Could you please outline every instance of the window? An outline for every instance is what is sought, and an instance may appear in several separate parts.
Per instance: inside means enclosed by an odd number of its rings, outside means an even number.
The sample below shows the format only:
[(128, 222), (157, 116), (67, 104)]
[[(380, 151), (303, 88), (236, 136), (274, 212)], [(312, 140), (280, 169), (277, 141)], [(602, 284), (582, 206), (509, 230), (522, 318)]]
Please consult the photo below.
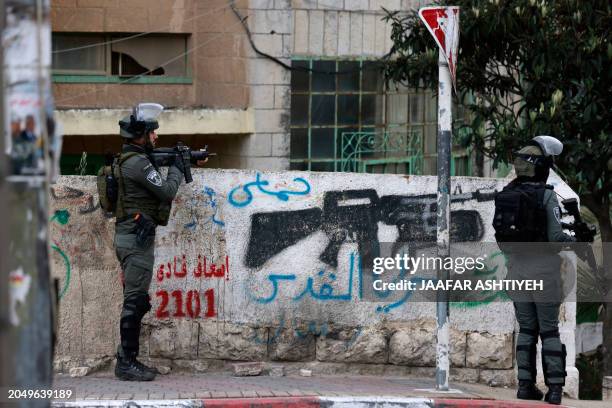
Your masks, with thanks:
[(184, 35), (145, 35), (140, 37), (130, 38), (126, 35), (52, 33), (52, 60), (53, 78), (55, 82), (120, 82), (135, 76), (135, 82), (147, 83), (154, 82), (184, 82), (189, 76), (189, 70), (187, 56), (187, 47), (188, 37)]
[(322, 171), (340, 171), (339, 161), (342, 133), (370, 131), (382, 126), (382, 81), (372, 62), (365, 61), (294, 60), (292, 65), (298, 69), (292, 71), (291, 84), (291, 130), (290, 169)]
[[(348, 171), (389, 173), (435, 174), (437, 158), (437, 99), (434, 93), (428, 90), (417, 91), (392, 85), (387, 88), (375, 63), (371, 61), (294, 60), (291, 76), (291, 123), (290, 168), (297, 170), (330, 171)], [(454, 147), (452, 167), (454, 176), (468, 174), (470, 170), (469, 159), (464, 150)], [(460, 116), (454, 116), (456, 123), (460, 123), (464, 113), (462, 109), (456, 109)]]

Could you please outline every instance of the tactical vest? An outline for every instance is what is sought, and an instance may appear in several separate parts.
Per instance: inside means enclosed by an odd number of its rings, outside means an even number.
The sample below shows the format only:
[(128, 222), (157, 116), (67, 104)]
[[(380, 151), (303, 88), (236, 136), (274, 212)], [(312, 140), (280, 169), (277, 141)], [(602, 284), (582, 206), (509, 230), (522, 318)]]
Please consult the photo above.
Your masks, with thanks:
[[(123, 215), (117, 215), (118, 220), (127, 216), (139, 213), (146, 215), (158, 225), (165, 226), (169, 220), (171, 209), (171, 204), (167, 203), (161, 203), (143, 187), (138, 185), (132, 185), (126, 190), (125, 181), (122, 176), (119, 180), (119, 193), (118, 208), (121, 207), (121, 211)], [(128, 158), (139, 153), (129, 152), (121, 154), (122, 159), (125, 155), (125, 158), (118, 167), (121, 172), (121, 165), (124, 165)], [(134, 194), (144, 190), (146, 194)], [(137, 189), (138, 191), (132, 190)]]
[(536, 184), (513, 181), (495, 196), (495, 211), (493, 225), (497, 242), (547, 242), (547, 216), (544, 204), (544, 194), (547, 188), (552, 188), (542, 183)]
[(97, 188), (101, 210), (108, 215), (120, 217), (124, 216), (122, 199), (123, 195), (122, 186), (122, 179), (120, 171), (121, 164), (131, 157), (135, 156), (137, 152), (128, 152), (128, 153), (115, 156), (111, 164), (103, 166), (98, 172), (97, 177)]

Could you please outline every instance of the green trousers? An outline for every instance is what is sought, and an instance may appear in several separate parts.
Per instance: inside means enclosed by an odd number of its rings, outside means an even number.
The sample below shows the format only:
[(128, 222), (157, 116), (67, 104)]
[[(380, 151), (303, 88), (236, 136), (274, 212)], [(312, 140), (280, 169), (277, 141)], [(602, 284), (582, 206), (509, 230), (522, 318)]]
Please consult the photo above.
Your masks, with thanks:
[(152, 278), (154, 262), (154, 235), (150, 236), (140, 245), (136, 239), (136, 234), (130, 233), (122, 233), (122, 228), (118, 225), (114, 243), (117, 257), (121, 265), (123, 273), (123, 306), (120, 319), (120, 330), (121, 342), (118, 348), (118, 355), (136, 357), (139, 352), (139, 338), (142, 318), (151, 308), (150, 299), (148, 294)]
[(543, 372), (546, 384), (559, 384), (564, 385), (566, 375), (565, 370), (565, 346), (561, 343), (558, 328), (560, 303), (515, 302), (514, 305), (516, 317), (520, 327), (516, 349), (516, 357), (518, 369), (518, 380), (535, 381), (537, 373), (536, 360), (536, 346), (539, 336), (542, 342), (542, 358)]

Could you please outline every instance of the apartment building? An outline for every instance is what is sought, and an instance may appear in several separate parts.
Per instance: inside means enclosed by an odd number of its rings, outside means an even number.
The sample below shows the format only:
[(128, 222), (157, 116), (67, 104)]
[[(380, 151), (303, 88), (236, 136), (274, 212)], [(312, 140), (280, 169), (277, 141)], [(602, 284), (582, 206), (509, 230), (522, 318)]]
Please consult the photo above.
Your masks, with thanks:
[[(436, 158), (437, 106), (435, 96), (429, 91), (416, 91), (385, 83), (379, 67), (392, 46), (390, 24), (383, 20), (384, 10), (407, 10), (425, 5), (423, 1), (401, 0), (53, 0), (52, 4), (53, 88), (58, 119), (63, 124), (64, 138), (62, 169), (65, 174), (91, 173), (99, 166), (106, 151), (118, 151), (120, 144), (117, 121), (137, 102), (157, 102), (167, 107), (160, 121), (160, 138), (163, 145), (170, 146), (180, 140), (197, 149), (205, 145), (219, 154), (210, 163), (211, 167), (274, 170), (350, 171), (419, 174), (435, 174)], [(471, 174), (472, 160), (466, 150), (454, 149), (451, 171), (456, 175)], [(461, 118), (464, 113), (457, 108), (456, 117)]]

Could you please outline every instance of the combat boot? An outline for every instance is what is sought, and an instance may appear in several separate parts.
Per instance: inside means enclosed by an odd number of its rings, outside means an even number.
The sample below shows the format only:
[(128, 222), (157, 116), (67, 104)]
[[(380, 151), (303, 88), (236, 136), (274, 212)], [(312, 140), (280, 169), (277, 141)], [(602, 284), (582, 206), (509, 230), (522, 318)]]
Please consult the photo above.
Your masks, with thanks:
[(517, 392), (517, 398), (527, 400), (541, 400), (544, 395), (537, 387), (534, 382), (521, 380), (519, 382), (519, 386)]
[(549, 404), (560, 405), (562, 400), (563, 392), (563, 388), (561, 384), (551, 384), (550, 383), (548, 392), (547, 392), (545, 397), (545, 401), (549, 403)]
[(147, 367), (137, 361), (135, 357), (125, 357), (117, 356), (117, 360), (115, 370), (115, 376), (121, 380), (126, 381), (151, 381), (155, 379), (156, 374)]
[(147, 366), (136, 359), (135, 362), (135, 364), (143, 370), (146, 371), (148, 371), (156, 375), (161, 373), (155, 367), (151, 367)]

